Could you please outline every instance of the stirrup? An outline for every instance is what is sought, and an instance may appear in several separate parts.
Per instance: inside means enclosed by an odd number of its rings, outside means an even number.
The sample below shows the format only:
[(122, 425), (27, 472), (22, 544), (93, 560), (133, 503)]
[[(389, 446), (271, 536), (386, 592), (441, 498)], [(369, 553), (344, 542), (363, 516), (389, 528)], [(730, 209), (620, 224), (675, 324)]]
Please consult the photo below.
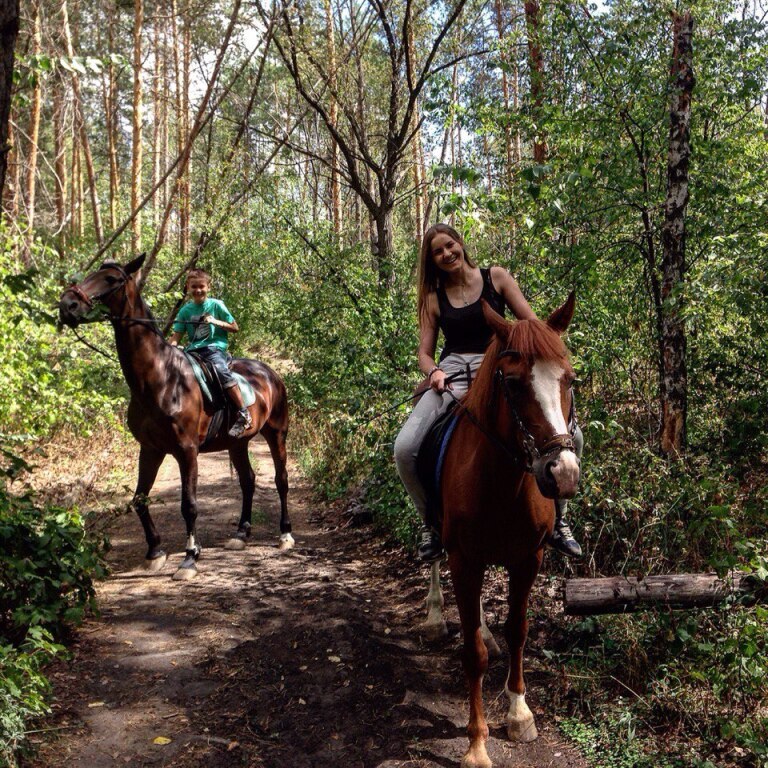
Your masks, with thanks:
[(228, 432), (229, 436), (236, 438), (240, 437), (244, 432), (252, 426), (252, 420), (249, 411), (245, 408), (237, 412), (239, 413), (236, 420)]
[(440, 536), (436, 530), (432, 528), (426, 527), (422, 529), (420, 542), (417, 547), (417, 556), (422, 562), (429, 563), (433, 562), (441, 558), (443, 554), (443, 548)]

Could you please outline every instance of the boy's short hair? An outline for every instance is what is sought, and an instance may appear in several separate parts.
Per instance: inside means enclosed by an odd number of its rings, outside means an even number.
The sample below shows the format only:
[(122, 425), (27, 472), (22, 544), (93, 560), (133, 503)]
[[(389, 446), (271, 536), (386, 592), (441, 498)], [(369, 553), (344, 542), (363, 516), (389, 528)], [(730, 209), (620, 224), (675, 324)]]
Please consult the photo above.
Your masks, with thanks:
[(190, 270), (187, 274), (186, 280), (186, 284), (188, 284), (190, 280), (197, 279), (202, 279), (206, 280), (210, 287), (212, 279), (210, 274), (204, 270), (199, 268), (195, 268)]

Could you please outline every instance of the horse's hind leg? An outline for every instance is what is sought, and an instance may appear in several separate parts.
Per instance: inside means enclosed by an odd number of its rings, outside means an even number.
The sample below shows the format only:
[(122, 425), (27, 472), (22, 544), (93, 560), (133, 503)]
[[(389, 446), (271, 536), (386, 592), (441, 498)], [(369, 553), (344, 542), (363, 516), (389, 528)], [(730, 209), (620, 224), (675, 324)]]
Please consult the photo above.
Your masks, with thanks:
[(482, 698), (482, 682), (488, 666), (488, 653), (482, 637), (480, 614), (480, 597), (484, 573), (484, 567), (480, 564), (473, 564), (463, 561), (458, 555), (450, 554), (449, 561), (456, 599), (461, 621), (463, 640), (463, 665), (469, 688), (470, 718), (467, 730), (470, 742), (469, 748), (461, 763), (461, 768), (491, 768), (492, 764), (487, 752), (486, 746), (489, 730), (484, 713)]
[(275, 428), (265, 425), (262, 432), (269, 447), (275, 468), (275, 482), (280, 500), (281, 513), (280, 522), (280, 549), (291, 549), (295, 543), (291, 533), (291, 524), (289, 519), (287, 502), (288, 486), (286, 440), (287, 430), (283, 428)]
[(538, 735), (533, 715), (525, 700), (525, 685), (523, 671), (523, 650), (528, 631), (527, 608), (530, 591), (541, 563), (542, 555), (540, 551), (530, 556), (529, 561), (518, 566), (510, 572), (508, 605), (509, 612), (505, 627), (505, 634), (510, 654), (509, 672), (505, 687), (505, 691), (510, 701), (510, 706), (506, 719), (508, 737), (513, 741), (526, 742), (535, 740)]
[(145, 563), (145, 569), (152, 571), (160, 570), (165, 564), (167, 556), (160, 546), (162, 540), (155, 527), (149, 511), (149, 494), (152, 488), (165, 455), (142, 445), (140, 449), (138, 480), (134, 496), (131, 505), (137, 513), (143, 528), (148, 547)]
[(255, 487), (255, 475), (250, 462), (247, 441), (237, 441), (229, 450), (230, 459), (238, 475), (242, 496), (242, 509), (237, 531), (226, 543), (225, 548), (231, 550), (241, 550), (245, 548), (246, 540), (250, 535), (252, 511), (252, 505)]
[(440, 583), (440, 569), (441, 561), (437, 560), (430, 565), (430, 588), (425, 602), (428, 611), (426, 620), (422, 626), (422, 633), (427, 642), (434, 642), (444, 637), (448, 634), (447, 626), (442, 613), (444, 605), (444, 598)]

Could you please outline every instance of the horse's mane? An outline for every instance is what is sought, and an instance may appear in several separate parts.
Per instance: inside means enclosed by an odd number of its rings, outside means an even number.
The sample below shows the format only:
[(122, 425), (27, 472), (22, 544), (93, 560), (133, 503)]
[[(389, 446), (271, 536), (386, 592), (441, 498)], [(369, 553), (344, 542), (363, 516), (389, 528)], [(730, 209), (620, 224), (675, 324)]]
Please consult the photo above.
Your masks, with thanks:
[(513, 350), (530, 361), (534, 359), (545, 361), (559, 361), (568, 358), (568, 350), (559, 335), (544, 322), (537, 319), (510, 322), (507, 338), (503, 341), (495, 333), (474, 381), (463, 401), (475, 415), (480, 416), (488, 409), (482, 407), (488, 404), (493, 392), (493, 379), (497, 366), (498, 355), (505, 350)]

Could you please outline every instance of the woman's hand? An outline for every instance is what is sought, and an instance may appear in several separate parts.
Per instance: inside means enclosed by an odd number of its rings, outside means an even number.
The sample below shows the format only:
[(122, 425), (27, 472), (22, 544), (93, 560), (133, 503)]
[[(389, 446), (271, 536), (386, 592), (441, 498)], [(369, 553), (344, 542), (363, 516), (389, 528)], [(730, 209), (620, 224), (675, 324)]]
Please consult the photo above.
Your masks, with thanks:
[(437, 368), (430, 374), (429, 381), (430, 387), (440, 394), (441, 394), (447, 389), (453, 389), (453, 386), (451, 382), (446, 383), (447, 374), (442, 369)]

